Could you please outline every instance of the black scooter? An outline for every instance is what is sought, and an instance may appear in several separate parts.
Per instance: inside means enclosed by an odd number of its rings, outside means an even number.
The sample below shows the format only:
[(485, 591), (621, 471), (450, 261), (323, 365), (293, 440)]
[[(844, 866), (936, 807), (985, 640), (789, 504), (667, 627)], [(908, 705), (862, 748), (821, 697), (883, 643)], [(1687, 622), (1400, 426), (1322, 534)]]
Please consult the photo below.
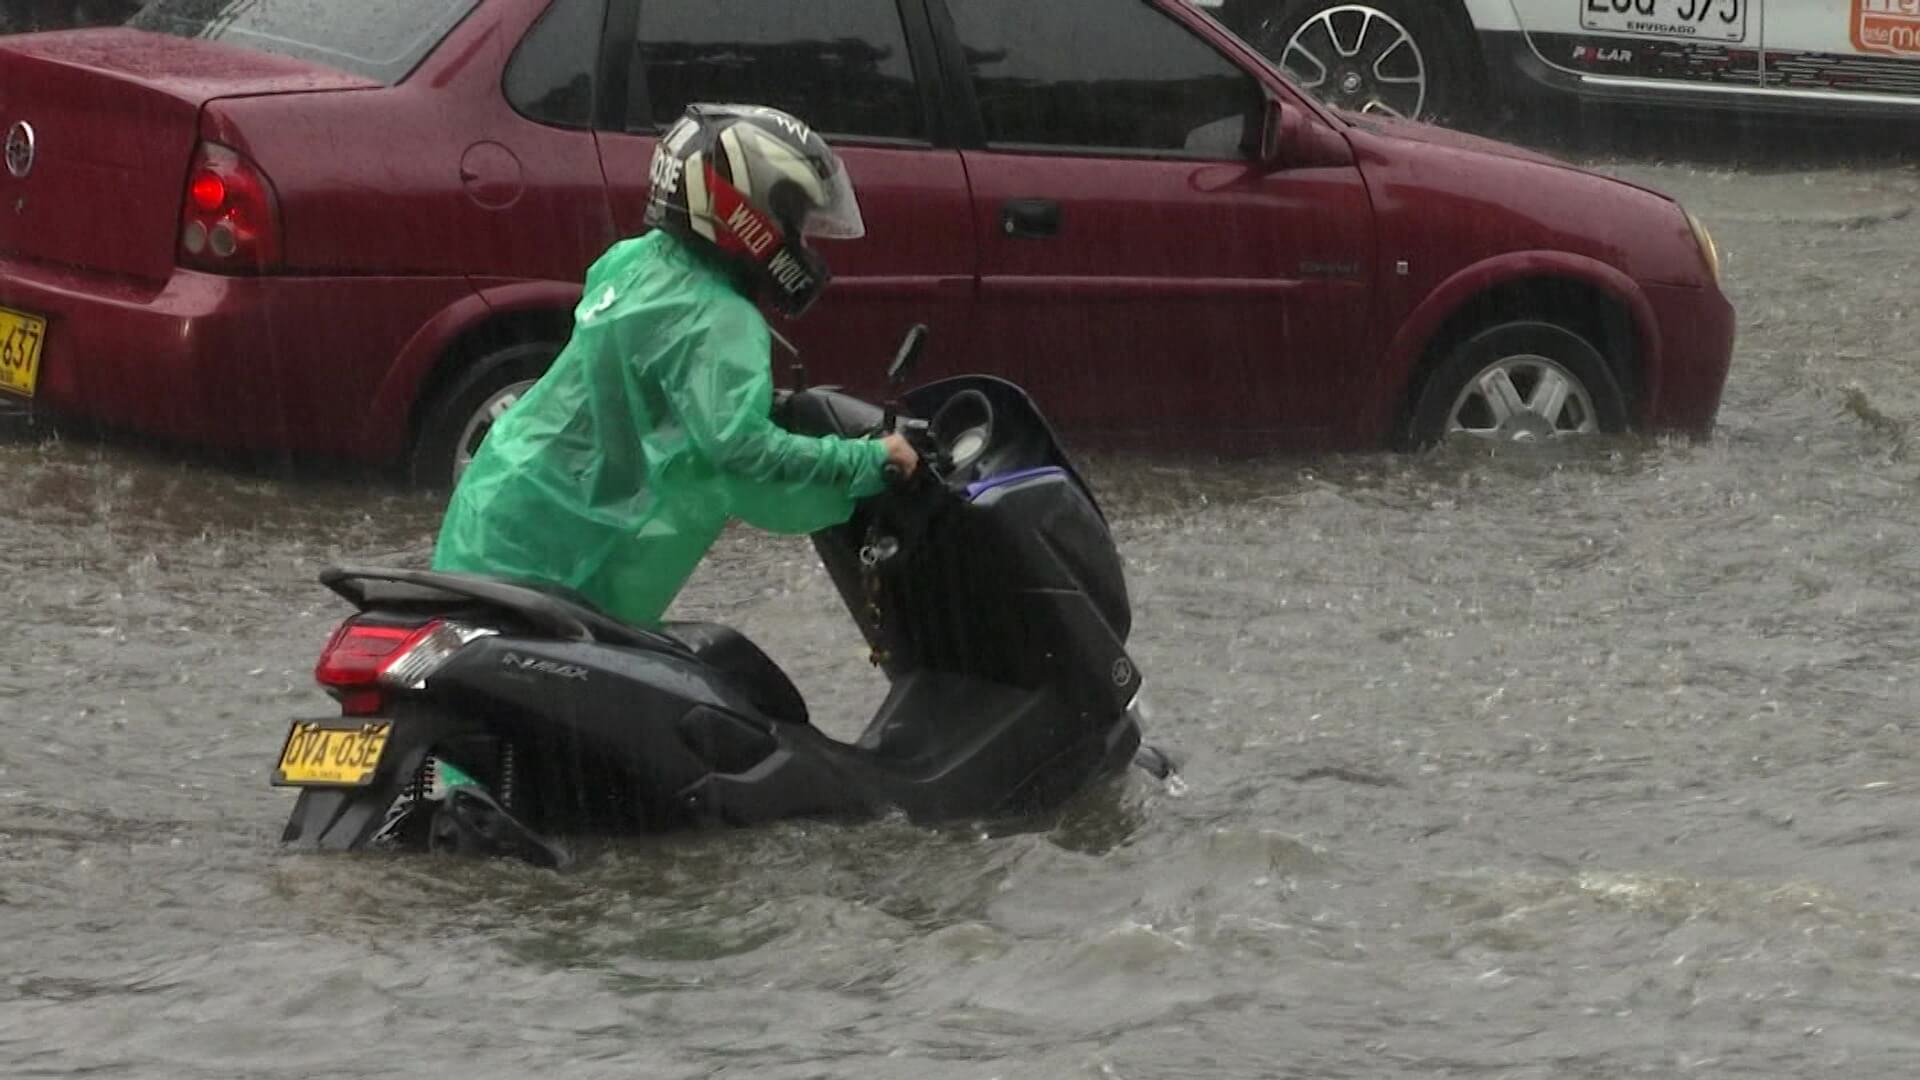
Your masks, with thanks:
[[(776, 418), (793, 432), (858, 436), (897, 429), (921, 451), (924, 468), (861, 506), (849, 522), (813, 536), (813, 544), (892, 687), (864, 734), (851, 746), (820, 733), (790, 679), (744, 635), (722, 625), (674, 622), (654, 631), (617, 622), (566, 589), (479, 576), (386, 569), (327, 569), (320, 581), (357, 608), (326, 643), (315, 676), (341, 704), (341, 716), (293, 722), (271, 782), (301, 789), (282, 842), (320, 851), (385, 847), (513, 856), (554, 867), (570, 861), (553, 837), (647, 832), (710, 824), (743, 825), (799, 816), (860, 817), (901, 810), (915, 822), (999, 818), (1044, 811), (1135, 760), (1163, 777), (1172, 769), (1163, 755), (1140, 749), (1140, 673), (1124, 648), (1132, 619), (1120, 560), (1095, 498), (1032, 401), (1014, 384), (968, 375), (920, 387), (884, 410), (828, 388), (783, 394)], [(926, 331), (913, 329), (888, 374), (895, 389), (918, 357)]]

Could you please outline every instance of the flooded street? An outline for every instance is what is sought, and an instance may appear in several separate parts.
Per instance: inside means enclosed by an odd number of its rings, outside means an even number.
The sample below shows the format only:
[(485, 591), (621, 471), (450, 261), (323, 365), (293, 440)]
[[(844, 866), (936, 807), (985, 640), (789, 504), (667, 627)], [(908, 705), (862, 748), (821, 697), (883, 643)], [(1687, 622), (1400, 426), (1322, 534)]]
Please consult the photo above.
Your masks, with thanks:
[[(265, 784), (290, 717), (328, 712), (311, 664), (344, 609), (313, 577), (333, 561), (424, 565), (438, 518), (431, 499), (312, 477), (289, 480), (7, 425), (0, 448), (0, 566), (9, 596), (0, 664), (0, 1072), (9, 1077), (604, 1077), (1227, 1078), (1911, 1077), (1920, 1073), (1920, 715), (1920, 497), (1914, 250), (1920, 250), (1920, 171), (1895, 161), (1671, 165), (1642, 154), (1597, 164), (1677, 194), (1715, 231), (1740, 319), (1740, 342), (1715, 439), (1699, 445), (1628, 439), (1489, 454), (1485, 448), (1223, 464), (1100, 457), (1093, 468), (1129, 563), (1139, 659), (1158, 713), (1150, 738), (1185, 755), (1184, 794), (1133, 777), (1033, 834), (811, 824), (619, 845), (565, 876), (495, 862), (290, 856), (275, 846), (292, 797)], [(677, 612), (741, 625), (789, 670), (829, 731), (851, 736), (882, 691), (853, 629), (805, 544), (737, 533), (702, 568)]]

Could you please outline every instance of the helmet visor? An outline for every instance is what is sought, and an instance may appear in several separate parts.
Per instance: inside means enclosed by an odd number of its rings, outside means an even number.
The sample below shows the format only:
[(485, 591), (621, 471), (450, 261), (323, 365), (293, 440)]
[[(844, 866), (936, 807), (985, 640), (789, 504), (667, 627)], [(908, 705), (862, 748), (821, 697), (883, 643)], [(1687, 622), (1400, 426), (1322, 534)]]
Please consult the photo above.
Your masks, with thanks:
[(820, 205), (811, 208), (801, 226), (802, 235), (809, 238), (834, 239), (846, 240), (859, 238), (865, 235), (864, 220), (852, 184), (842, 163), (836, 158), (833, 163), (831, 174), (821, 181), (825, 196)]

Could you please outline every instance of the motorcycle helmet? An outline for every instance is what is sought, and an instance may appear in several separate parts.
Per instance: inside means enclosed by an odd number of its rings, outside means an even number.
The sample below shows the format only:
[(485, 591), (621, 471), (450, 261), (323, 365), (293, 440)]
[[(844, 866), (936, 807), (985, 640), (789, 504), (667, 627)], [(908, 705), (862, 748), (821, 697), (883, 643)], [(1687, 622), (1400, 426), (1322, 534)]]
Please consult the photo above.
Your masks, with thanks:
[(841, 161), (824, 140), (800, 120), (775, 108), (747, 105), (695, 104), (660, 140), (652, 161), (646, 223), (712, 248), (740, 268), (782, 314), (794, 319), (807, 311), (831, 278), (825, 259), (806, 245), (806, 238), (852, 239), (864, 235), (864, 224), (854, 192)]

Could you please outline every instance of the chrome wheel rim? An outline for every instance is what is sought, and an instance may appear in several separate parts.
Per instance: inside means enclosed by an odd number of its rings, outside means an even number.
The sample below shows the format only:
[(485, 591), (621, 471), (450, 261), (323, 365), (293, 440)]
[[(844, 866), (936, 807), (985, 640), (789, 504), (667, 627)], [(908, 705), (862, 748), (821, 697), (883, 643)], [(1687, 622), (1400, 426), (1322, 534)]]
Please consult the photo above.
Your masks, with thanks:
[(453, 480), (457, 482), (467, 469), (492, 426), (534, 385), (534, 380), (522, 380), (503, 388), (485, 400), (470, 417), (455, 445)]
[(1504, 358), (1487, 367), (1468, 382), (1451, 406), (1447, 434), (1499, 441), (1538, 441), (1570, 435), (1593, 434), (1600, 430), (1590, 394), (1578, 378), (1557, 362), (1541, 356), (1523, 355)]
[(1428, 99), (1429, 74), (1423, 51), (1405, 26), (1387, 13), (1365, 5), (1341, 5), (1318, 12), (1293, 33), (1281, 51), (1278, 65), (1302, 88), (1340, 108), (1363, 113), (1377, 113), (1412, 119), (1420, 117)]

